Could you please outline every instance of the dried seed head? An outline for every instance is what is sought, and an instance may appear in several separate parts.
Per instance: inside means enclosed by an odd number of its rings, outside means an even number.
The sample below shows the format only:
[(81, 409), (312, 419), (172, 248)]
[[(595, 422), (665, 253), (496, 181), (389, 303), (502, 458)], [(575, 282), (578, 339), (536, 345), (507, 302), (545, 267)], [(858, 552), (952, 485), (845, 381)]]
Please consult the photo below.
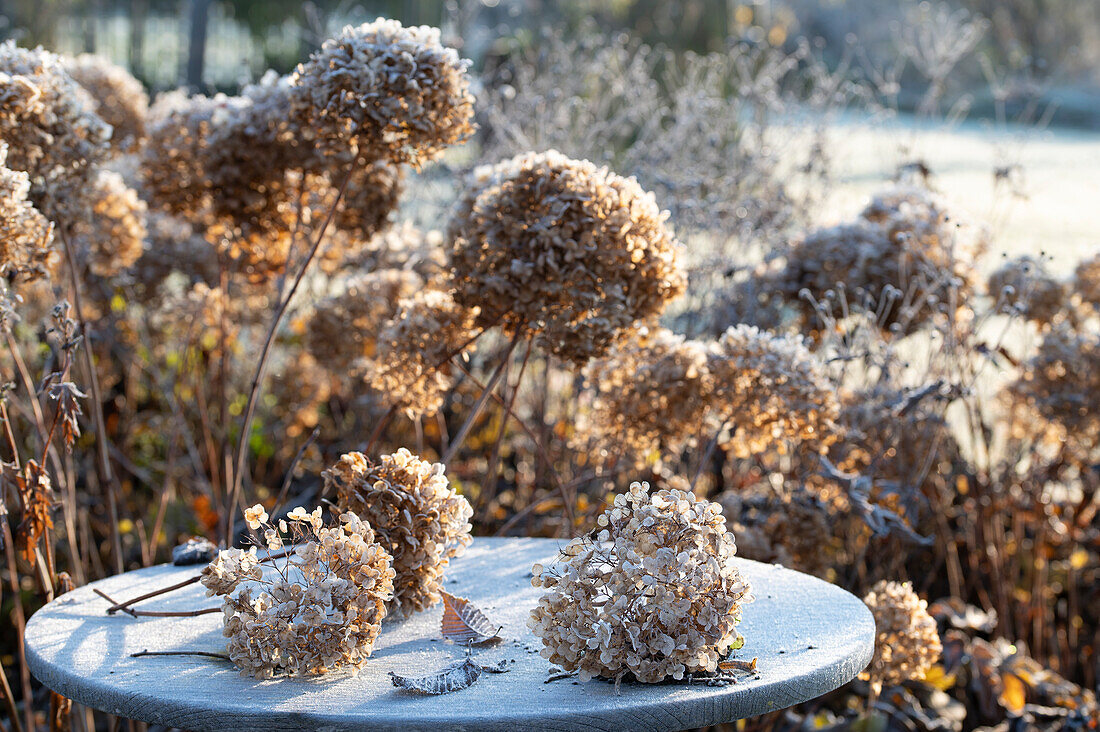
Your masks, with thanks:
[(875, 655), (868, 669), (861, 674), (861, 678), (869, 679), (874, 683), (890, 686), (912, 679), (921, 679), (941, 655), (942, 647), (935, 621), (927, 611), (927, 602), (919, 597), (912, 589), (911, 583), (880, 581), (863, 599), (874, 616), (877, 631)]
[(683, 292), (685, 280), (676, 263), (676, 245), (665, 223), (667, 216), (633, 178), (623, 178), (586, 161), (572, 160), (555, 151), (540, 154), (528, 153), (474, 173), (450, 223), (451, 261), (458, 302), (481, 309), (479, 325), (530, 332), (544, 350), (579, 364), (605, 353), (613, 342), (645, 320), (661, 313), (669, 300)]
[(51, 224), (28, 200), (30, 185), (29, 176), (25, 173), (15, 171), (5, 166), (9, 147), (0, 141), (0, 275), (8, 279), (33, 280), (47, 275), (51, 266), (51, 259), (56, 259), (52, 248), (53, 232)]
[(347, 281), (345, 290), (318, 303), (310, 320), (306, 336), (306, 345), (311, 354), (322, 364), (337, 374), (369, 369), (369, 361), (377, 356), (379, 335), (397, 309), (400, 300), (413, 295), (423, 288), (423, 281), (414, 273), (397, 269), (384, 269), (357, 276)]
[(833, 440), (832, 425), (838, 411), (835, 391), (820, 362), (796, 336), (779, 336), (746, 325), (732, 327), (716, 342), (691, 341), (662, 329), (644, 333), (638, 340), (618, 345), (607, 357), (593, 363), (586, 374), (598, 392), (592, 410), (580, 424), (578, 435), (581, 441), (593, 437), (605, 444), (621, 444), (639, 456), (655, 453), (675, 454), (698, 441), (721, 433), (724, 445), (739, 457), (766, 451), (786, 452), (791, 442), (821, 450)]
[(315, 130), (338, 150), (352, 144), (363, 157), (417, 165), (438, 157), (445, 148), (465, 141), (473, 132), (473, 98), (469, 91), (468, 62), (461, 60), (455, 50), (441, 45), (440, 30), (426, 26), (403, 27), (399, 22), (380, 18), (374, 22), (346, 28), (334, 38), (328, 40), (304, 64), (300, 64), (291, 79), (291, 113), (302, 128)]
[(450, 293), (438, 290), (421, 290), (399, 302), (395, 313), (379, 334), (376, 357), (362, 367), (367, 379), (389, 404), (397, 406), (412, 418), (434, 413), (441, 407), (445, 396), (453, 385), (449, 361), (474, 338), (478, 331), (474, 324), (478, 314), (477, 308), (470, 309), (456, 303)]
[(1009, 408), (1013, 432), (1018, 437), (1034, 437), (1046, 431), (1053, 439), (1069, 448), (1070, 455), (1086, 458), (1100, 442), (1100, 335), (1087, 332), (1077, 332), (1066, 326), (1054, 328), (1046, 334), (1036, 354), (1026, 361), (1018, 378), (1007, 386), (1003, 397)]
[(719, 660), (744, 643), (736, 628), (743, 604), (751, 600), (750, 589), (734, 563), (735, 545), (733, 535), (727, 532), (720, 506), (678, 489), (650, 491), (647, 483), (634, 483), (599, 517), (599, 537), (575, 539), (563, 549), (560, 561), (550, 567), (534, 566), (532, 585), (547, 589), (528, 619), (528, 627), (544, 642), (543, 657), (567, 670), (578, 670), (583, 678), (598, 676), (620, 679), (629, 674), (641, 682), (656, 683), (669, 678), (682, 679), (686, 674), (717, 671)]
[(811, 318), (815, 317), (809, 297), (821, 302), (841, 284), (852, 307), (865, 307), (877, 313), (878, 324), (884, 328), (896, 325), (906, 331), (918, 328), (949, 306), (964, 304), (974, 289), (973, 259), (986, 247), (981, 236), (969, 245), (971, 256), (963, 257), (957, 235), (958, 225), (948, 215), (942, 203), (924, 188), (900, 187), (876, 196), (854, 222), (810, 232), (790, 249), (785, 268), (774, 275), (774, 292), (789, 302), (796, 303)]
[(94, 112), (112, 128), (110, 143), (116, 152), (127, 152), (133, 149), (142, 141), (149, 104), (149, 98), (142, 84), (123, 68), (110, 62), (103, 57), (92, 54), (83, 54), (65, 61), (65, 68), (72, 77), (95, 100)]
[(1074, 277), (1074, 293), (1100, 313), (1100, 253), (1093, 257), (1079, 263), (1075, 270)]
[(1005, 307), (1022, 313), (1026, 318), (1041, 324), (1052, 322), (1065, 309), (1067, 302), (1066, 286), (1050, 274), (1041, 259), (1025, 255), (1008, 260), (989, 277), (987, 288), (989, 296)]
[(68, 216), (70, 207), (80, 202), (90, 173), (107, 158), (110, 127), (93, 111), (95, 103), (67, 72), (62, 58), (39, 48), (28, 50), (17, 47), (12, 40), (0, 44), (0, 136), (9, 146), (7, 165), (16, 170), (27, 171), (30, 182), (30, 200), (48, 217)]
[(602, 445), (619, 444), (639, 458), (655, 454), (677, 454), (700, 436), (712, 407), (713, 379), (707, 366), (708, 352), (706, 343), (687, 339), (662, 328), (651, 330), (643, 329), (638, 338), (619, 343), (603, 358), (592, 361), (586, 369), (586, 377), (596, 394), (591, 410), (583, 415), (578, 425), (575, 442), (579, 448), (590, 439)]
[(709, 352), (708, 367), (714, 379), (714, 400), (718, 417), (730, 432), (726, 445), (736, 456), (745, 457), (755, 453), (773, 450), (783, 454), (791, 442), (798, 442), (822, 451), (833, 439), (832, 426), (839, 409), (834, 384), (827, 378), (822, 360), (810, 352), (800, 337), (775, 334), (749, 326), (739, 325), (728, 329)]
[(341, 509), (357, 514), (374, 528), (380, 543), (392, 554), (395, 573), (394, 598), (389, 609), (407, 616), (440, 602), (441, 580), (450, 559), (461, 554), (470, 543), (472, 509), (467, 501), (450, 486), (441, 463), (430, 464), (402, 448), (395, 453), (383, 455), (377, 464), (359, 452), (348, 453), (323, 474), (326, 492), (334, 490)]
[(102, 169), (97, 171), (87, 196), (88, 209), (85, 216), (74, 223), (74, 237), (92, 272), (101, 277), (110, 277), (133, 265), (142, 256), (146, 234), (146, 204), (138, 196), (137, 192), (127, 186), (119, 174)]

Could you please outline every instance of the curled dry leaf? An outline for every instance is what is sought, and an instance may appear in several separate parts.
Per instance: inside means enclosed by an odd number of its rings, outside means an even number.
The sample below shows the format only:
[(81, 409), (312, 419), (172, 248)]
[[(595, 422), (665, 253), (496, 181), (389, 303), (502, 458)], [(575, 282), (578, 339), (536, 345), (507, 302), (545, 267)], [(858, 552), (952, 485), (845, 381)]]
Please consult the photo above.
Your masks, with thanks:
[(394, 686), (406, 690), (432, 695), (444, 694), (464, 689), (476, 682), (482, 673), (507, 673), (506, 662), (502, 661), (495, 666), (481, 666), (468, 657), (462, 661), (454, 663), (435, 673), (419, 677), (406, 677), (390, 672), (391, 680)]
[(499, 633), (503, 626), (499, 626), (490, 621), (479, 608), (467, 599), (442, 592), (444, 608), (441, 624), (441, 632), (444, 639), (466, 645), (479, 645), (501, 641)]
[(756, 673), (757, 669), (757, 658), (754, 657), (751, 661), (745, 661), (734, 659), (729, 659), (719, 662), (718, 667), (719, 671), (724, 672), (730, 672), (739, 671)]

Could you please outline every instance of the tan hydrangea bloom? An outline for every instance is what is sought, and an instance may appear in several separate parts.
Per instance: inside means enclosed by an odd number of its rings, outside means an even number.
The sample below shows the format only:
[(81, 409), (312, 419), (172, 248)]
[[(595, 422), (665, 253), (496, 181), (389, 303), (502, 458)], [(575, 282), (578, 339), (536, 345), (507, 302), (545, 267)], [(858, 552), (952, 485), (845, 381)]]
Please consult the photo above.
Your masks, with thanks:
[(140, 168), (144, 190), (150, 202), (172, 213), (183, 216), (193, 223), (204, 227), (209, 224), (210, 180), (206, 173), (205, 164), (212, 129), (235, 115), (234, 108), (245, 103), (219, 94), (212, 98), (200, 95), (190, 96), (181, 90), (159, 94), (148, 112), (146, 129), (147, 139), (140, 152)]
[(966, 302), (974, 288), (973, 258), (985, 248), (984, 238), (977, 237), (964, 252), (957, 239), (958, 224), (950, 218), (942, 203), (925, 189), (902, 186), (875, 197), (854, 222), (813, 231), (792, 246), (785, 268), (774, 276), (775, 293), (798, 306), (812, 319), (814, 310), (807, 296), (821, 302), (843, 286), (848, 303), (876, 311), (881, 327), (897, 326), (906, 332), (921, 326), (937, 313)]
[(1065, 285), (1049, 273), (1042, 260), (1026, 255), (1009, 259), (990, 275), (987, 287), (989, 296), (1005, 307), (1021, 312), (1027, 319), (1042, 324), (1051, 322), (1059, 314), (1064, 311), (1067, 303), (1067, 293)]
[(1090, 259), (1084, 260), (1076, 267), (1074, 275), (1074, 293), (1087, 303), (1100, 311), (1100, 253)]
[(253, 530), (262, 529), (267, 550), (278, 553), (287, 544), (295, 547), (287, 558), (272, 560), (272, 570), (265, 580), (254, 547), (246, 553), (238, 549), (224, 550), (201, 574), (208, 595), (223, 595), (224, 636), (228, 638), (227, 653), (243, 675), (265, 678), (278, 675), (312, 676), (343, 668), (359, 671), (371, 654), (392, 595), (394, 572), (389, 555), (376, 540), (371, 527), (352, 513), (341, 514), (339, 524), (325, 527), (320, 508), (309, 514), (299, 507), (290, 512), (287, 520), (271, 525), (261, 505), (245, 510), (246, 519)]
[(529, 153), (475, 172), (450, 222), (451, 263), (458, 302), (481, 309), (479, 325), (530, 332), (542, 349), (579, 364), (604, 354), (614, 341), (643, 320), (661, 313), (669, 300), (683, 292), (686, 280), (676, 264), (676, 244), (665, 223), (667, 216), (633, 178), (623, 178), (586, 161), (572, 160), (555, 151), (538, 154)]
[(87, 196), (89, 209), (85, 217), (77, 221), (74, 227), (74, 235), (93, 273), (101, 277), (110, 277), (133, 265), (142, 256), (147, 229), (145, 221), (147, 206), (138, 196), (137, 192), (127, 186), (120, 175), (111, 171), (100, 169), (97, 173)]
[(708, 368), (708, 349), (705, 343), (689, 339), (659, 327), (653, 330), (643, 330), (638, 337), (616, 345), (605, 357), (592, 361), (586, 369), (586, 379), (595, 392), (591, 410), (582, 413), (575, 441), (579, 447), (592, 438), (602, 445), (621, 444), (636, 455), (677, 453), (700, 437), (707, 439), (707, 417), (713, 406), (713, 379)]
[(466, 347), (479, 331), (474, 325), (479, 311), (457, 304), (450, 293), (438, 290), (422, 290), (399, 302), (396, 312), (379, 334), (376, 358), (363, 367), (371, 386), (380, 393), (388, 404), (397, 405), (412, 418), (437, 412), (454, 381), (449, 368), (449, 359)]
[(1035, 436), (1045, 430), (1052, 430), (1056, 441), (1085, 456), (1100, 446), (1100, 334), (1077, 332), (1067, 327), (1056, 327), (1046, 334), (1036, 354), (1025, 363), (1018, 378), (1005, 388), (1004, 398), (1009, 406), (1013, 429), (1017, 436)]
[(747, 457), (754, 453), (773, 450), (785, 454), (788, 442), (797, 441), (825, 448), (832, 438), (831, 427), (839, 411), (834, 384), (826, 377), (823, 362), (810, 352), (800, 337), (776, 335), (750, 326), (740, 325), (729, 328), (709, 352), (708, 368), (714, 379), (714, 401), (717, 417), (730, 433), (724, 445), (739, 457)]
[(56, 258), (52, 249), (53, 233), (51, 224), (28, 200), (30, 182), (27, 173), (12, 170), (5, 165), (9, 147), (0, 141), (0, 275), (6, 278), (30, 280), (47, 275), (51, 257)]
[(92, 170), (107, 157), (110, 127), (94, 113), (94, 101), (68, 74), (61, 58), (40, 48), (29, 50), (17, 47), (12, 40), (0, 44), (0, 136), (9, 146), (7, 167), (29, 173), (31, 201), (47, 216), (68, 215), (71, 207), (79, 205), (85, 184)]
[(942, 647), (935, 621), (927, 611), (927, 602), (919, 597), (912, 589), (911, 583), (881, 581), (862, 599), (874, 615), (877, 632), (874, 657), (868, 669), (861, 674), (861, 678), (871, 680), (874, 684), (890, 686), (909, 680), (924, 678), (925, 674), (940, 657)]
[(354, 163), (355, 167), (335, 216), (333, 224), (338, 230), (350, 233), (362, 241), (367, 241), (388, 227), (391, 215), (396, 208), (403, 189), (404, 173), (402, 169), (382, 160), (372, 163), (362, 160)]
[(442, 463), (430, 464), (401, 447), (395, 454), (383, 455), (377, 464), (359, 452), (348, 453), (322, 474), (326, 492), (335, 491), (340, 508), (357, 514), (374, 528), (381, 543), (393, 557), (393, 566), (396, 573), (393, 601), (389, 610), (406, 616), (434, 605), (440, 601), (441, 581), (450, 559), (463, 553), (470, 542), (472, 508), (466, 499), (451, 488)]
[(68, 72), (88, 93), (95, 102), (94, 112), (112, 127), (111, 146), (117, 151), (125, 152), (135, 147), (143, 139), (145, 122), (149, 104), (149, 98), (142, 84), (123, 68), (100, 56), (89, 54), (84, 54), (66, 60), (65, 67)]
[(349, 280), (343, 292), (325, 299), (317, 304), (308, 325), (305, 342), (307, 349), (320, 363), (335, 373), (349, 372), (355, 369), (362, 370), (370, 365), (362, 359), (372, 359), (377, 355), (379, 335), (397, 309), (400, 300), (413, 295), (422, 289), (423, 281), (414, 273), (396, 269), (386, 269), (363, 274)]
[(678, 489), (650, 492), (647, 483), (633, 483), (599, 518), (600, 533), (595, 541), (587, 537), (573, 540), (562, 551), (561, 561), (549, 568), (534, 565), (532, 585), (547, 589), (528, 619), (529, 629), (544, 642), (542, 656), (565, 669), (579, 671), (582, 678), (601, 676), (618, 680), (629, 675), (644, 683), (683, 678), (688, 674), (717, 671), (719, 660), (744, 643), (736, 629), (743, 605), (750, 600), (750, 589), (733, 561), (736, 548), (733, 535), (727, 532), (720, 506)]
[(341, 147), (351, 144), (367, 159), (385, 158), (396, 163), (407, 162), (416, 165), (437, 158), (446, 147), (463, 142), (473, 133), (473, 98), (469, 91), (468, 62), (461, 60), (455, 50), (441, 45), (440, 30), (426, 26), (403, 27), (399, 22), (380, 18), (372, 23), (347, 27), (336, 37), (328, 40), (292, 75), (292, 113), (302, 128), (313, 129)]

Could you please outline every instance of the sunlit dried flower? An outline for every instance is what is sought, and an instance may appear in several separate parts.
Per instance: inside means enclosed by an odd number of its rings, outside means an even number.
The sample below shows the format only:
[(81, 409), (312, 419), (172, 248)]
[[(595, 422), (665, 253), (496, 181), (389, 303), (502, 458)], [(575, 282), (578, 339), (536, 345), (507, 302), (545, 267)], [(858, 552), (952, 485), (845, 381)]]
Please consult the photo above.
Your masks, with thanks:
[(109, 277), (133, 265), (142, 255), (146, 233), (145, 219), (147, 207), (134, 190), (126, 186), (121, 176), (114, 172), (100, 169), (97, 173), (86, 195), (89, 209), (86, 216), (77, 221), (74, 227), (75, 238), (93, 273), (102, 277)]
[[(840, 285), (845, 290), (849, 306), (872, 309), (882, 327), (898, 326), (906, 332), (922, 325), (936, 313), (959, 307), (973, 290), (973, 257), (962, 257), (963, 247), (957, 243), (957, 225), (950, 219), (941, 202), (922, 188), (898, 188), (875, 197), (856, 221), (811, 232), (793, 245), (787, 256), (787, 267), (775, 276), (775, 292), (812, 315), (810, 297), (817, 301), (828, 300)], [(980, 238), (970, 246), (976, 255), (985, 244)]]
[(85, 89), (95, 102), (94, 112), (112, 127), (111, 146), (118, 151), (128, 151), (141, 141), (144, 134), (145, 119), (148, 112), (149, 98), (142, 84), (123, 68), (110, 62), (103, 57), (91, 54), (84, 54), (66, 60), (65, 67), (69, 74)]
[(473, 98), (468, 89), (467, 62), (461, 60), (455, 50), (441, 45), (440, 30), (426, 26), (403, 27), (398, 21), (381, 19), (355, 27), (348, 26), (336, 37), (328, 40), (292, 75), (292, 112), (304, 128), (313, 129), (331, 141), (357, 146), (359, 154), (369, 159), (387, 158), (393, 162), (418, 164), (438, 157), (446, 147), (465, 141), (472, 134)]
[(1067, 327), (1059, 327), (1047, 332), (1036, 354), (1024, 364), (1021, 375), (1006, 387), (1005, 398), (1013, 412), (1015, 432), (1033, 434), (1045, 428), (1055, 429), (1059, 441), (1074, 449), (1080, 449), (1086, 454), (1100, 445), (1100, 334), (1077, 332)]
[(31, 187), (30, 199), (48, 217), (69, 213), (68, 207), (79, 201), (89, 174), (107, 156), (110, 127), (93, 112), (94, 103), (88, 95), (69, 75), (61, 58), (40, 48), (29, 50), (17, 47), (12, 40), (0, 44), (0, 136), (9, 146), (7, 166), (28, 173)]
[(583, 678), (602, 676), (619, 680), (628, 675), (646, 684), (685, 677), (688, 673), (715, 672), (721, 659), (744, 643), (736, 628), (743, 604), (750, 600), (749, 587), (732, 560), (736, 550), (733, 535), (727, 532), (720, 506), (678, 489), (650, 492), (647, 483), (634, 483), (599, 518), (600, 533), (595, 541), (588, 537), (573, 540), (562, 551), (561, 562), (548, 568), (534, 565), (532, 585), (547, 589), (528, 619), (529, 629), (544, 642), (543, 656), (567, 670), (577, 670)]
[[(396, 310), (401, 299), (413, 295), (423, 287), (423, 281), (415, 273), (394, 269), (368, 272), (347, 281), (345, 290), (318, 303), (310, 320), (306, 334), (306, 346), (317, 360), (335, 373), (350, 371), (357, 361), (375, 358), (377, 351), (379, 333)], [(363, 368), (365, 364), (358, 364), (357, 368)]]
[(325, 527), (319, 507), (311, 514), (297, 507), (277, 526), (266, 523), (268, 516), (260, 505), (245, 512), (251, 528), (263, 530), (268, 551), (279, 552), (287, 543), (295, 547), (286, 559), (272, 559), (272, 570), (265, 580), (254, 547), (246, 553), (238, 549), (224, 550), (201, 574), (208, 595), (224, 595), (223, 612), (228, 655), (244, 675), (266, 678), (276, 675), (311, 676), (342, 668), (360, 669), (371, 654), (386, 612), (385, 604), (392, 596), (394, 574), (389, 555), (376, 541), (371, 527), (352, 513), (341, 514), (339, 525)]
[(446, 394), (453, 385), (448, 362), (473, 340), (479, 331), (474, 325), (478, 312), (477, 308), (470, 309), (456, 303), (450, 293), (438, 290), (420, 290), (410, 297), (400, 301), (395, 313), (378, 336), (377, 355), (364, 370), (371, 386), (381, 394), (386, 402), (398, 406), (413, 418), (438, 411)]
[(578, 425), (578, 444), (594, 437), (600, 444), (620, 444), (640, 456), (656, 453), (677, 453), (698, 438), (708, 439), (706, 420), (712, 406), (713, 380), (707, 367), (708, 349), (705, 343), (688, 339), (662, 328), (643, 331), (637, 339), (631, 339), (617, 345), (604, 357), (589, 363), (585, 376), (596, 392), (592, 406)]
[(861, 678), (870, 679), (872, 683), (890, 686), (912, 679), (921, 679), (939, 658), (942, 648), (935, 621), (927, 611), (927, 602), (919, 597), (912, 589), (911, 583), (880, 581), (863, 599), (874, 616), (877, 632), (874, 657), (868, 670), (861, 673)]
[(800, 337), (773, 334), (750, 326), (738, 325), (727, 330), (708, 354), (708, 368), (714, 379), (714, 402), (718, 419), (730, 431), (726, 446), (739, 458), (770, 450), (785, 453), (788, 442), (799, 441), (823, 448), (831, 441), (830, 427), (838, 412), (835, 387), (826, 375), (822, 361), (811, 353)]
[(47, 274), (49, 260), (54, 252), (51, 248), (53, 233), (50, 223), (28, 200), (30, 185), (28, 174), (15, 171), (5, 166), (9, 146), (0, 141), (0, 275), (10, 279), (35, 279)]
[(684, 278), (676, 263), (676, 245), (665, 224), (667, 216), (633, 178), (623, 178), (586, 161), (572, 160), (555, 151), (525, 154), (474, 173), (466, 196), (459, 204), (450, 223), (451, 261), (458, 302), (481, 309), (479, 325), (531, 333), (543, 349), (579, 364), (604, 353), (614, 341), (642, 320), (661, 313), (668, 301), (684, 290)]
[(376, 234), (387, 228), (402, 192), (404, 174), (401, 168), (382, 160), (372, 163), (361, 160), (355, 162), (352, 174), (335, 215), (333, 224), (338, 230), (350, 233), (362, 241), (367, 242)]
[(396, 453), (385, 455), (376, 464), (360, 452), (347, 453), (323, 474), (326, 491), (335, 491), (341, 509), (357, 514), (374, 528), (379, 541), (393, 557), (393, 567), (396, 573), (391, 611), (408, 615), (440, 602), (441, 581), (450, 559), (461, 554), (470, 543), (472, 509), (467, 500), (450, 486), (442, 463), (430, 464), (401, 447)]
[(1090, 259), (1082, 260), (1075, 269), (1074, 278), (1074, 292), (1085, 302), (1090, 304), (1100, 312), (1100, 253)]
[(989, 277), (988, 286), (989, 295), (1004, 306), (1018, 310), (1028, 319), (1041, 324), (1050, 322), (1066, 308), (1067, 296), (1065, 285), (1048, 272), (1042, 260), (1026, 255), (1008, 260)]
[(147, 139), (141, 150), (141, 171), (144, 190), (150, 202), (172, 213), (188, 217), (193, 221), (203, 221), (200, 214), (209, 210), (210, 181), (204, 169), (212, 128), (233, 116), (234, 108), (244, 103), (219, 94), (211, 98), (200, 95), (190, 96), (180, 90), (158, 95), (149, 111), (147, 122)]

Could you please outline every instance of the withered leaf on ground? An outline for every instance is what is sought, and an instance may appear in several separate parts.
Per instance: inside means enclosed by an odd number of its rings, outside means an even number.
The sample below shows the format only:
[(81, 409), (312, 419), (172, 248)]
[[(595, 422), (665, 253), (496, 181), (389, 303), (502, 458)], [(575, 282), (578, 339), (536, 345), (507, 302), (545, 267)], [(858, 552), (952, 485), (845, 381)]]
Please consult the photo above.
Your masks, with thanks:
[(390, 672), (391, 680), (395, 687), (424, 694), (439, 695), (464, 689), (476, 682), (482, 673), (507, 673), (506, 662), (502, 661), (497, 666), (481, 666), (468, 657), (462, 661), (454, 663), (435, 673), (419, 677), (406, 677)]
[(502, 627), (491, 622), (478, 607), (468, 600), (442, 591), (444, 611), (441, 623), (441, 632), (444, 639), (465, 645), (478, 645), (499, 642), (500, 638), (499, 633)]

